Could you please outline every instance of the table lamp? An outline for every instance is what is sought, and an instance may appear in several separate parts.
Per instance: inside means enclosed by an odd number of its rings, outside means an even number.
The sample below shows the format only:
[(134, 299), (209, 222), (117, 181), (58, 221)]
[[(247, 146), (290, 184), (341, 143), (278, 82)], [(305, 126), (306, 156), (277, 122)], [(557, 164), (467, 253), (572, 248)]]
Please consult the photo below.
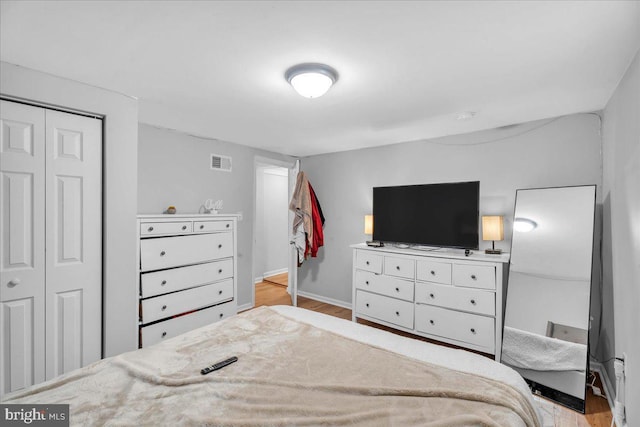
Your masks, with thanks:
[(482, 216), (482, 237), (483, 241), (492, 241), (492, 249), (486, 249), (484, 253), (491, 254), (501, 254), (503, 250), (499, 249), (495, 249), (495, 241), (500, 241), (504, 239), (503, 216)]

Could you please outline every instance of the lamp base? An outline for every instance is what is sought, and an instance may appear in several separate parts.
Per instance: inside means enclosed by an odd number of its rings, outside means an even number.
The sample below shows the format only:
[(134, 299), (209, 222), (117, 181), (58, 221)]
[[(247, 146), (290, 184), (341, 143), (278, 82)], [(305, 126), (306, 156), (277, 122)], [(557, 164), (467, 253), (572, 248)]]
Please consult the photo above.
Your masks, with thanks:
[(502, 252), (502, 250), (500, 249), (486, 249), (485, 252), (485, 254), (501, 254)]

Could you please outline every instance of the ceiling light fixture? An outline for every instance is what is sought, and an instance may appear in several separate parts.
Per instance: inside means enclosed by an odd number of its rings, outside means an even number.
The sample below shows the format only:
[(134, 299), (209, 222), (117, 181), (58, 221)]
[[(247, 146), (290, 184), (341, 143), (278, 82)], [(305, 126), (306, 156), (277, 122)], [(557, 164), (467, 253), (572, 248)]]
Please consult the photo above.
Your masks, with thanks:
[(285, 74), (286, 79), (296, 91), (300, 95), (307, 98), (316, 98), (325, 94), (338, 79), (338, 75), (335, 69), (325, 64), (313, 63), (302, 63), (294, 66), (288, 69)]

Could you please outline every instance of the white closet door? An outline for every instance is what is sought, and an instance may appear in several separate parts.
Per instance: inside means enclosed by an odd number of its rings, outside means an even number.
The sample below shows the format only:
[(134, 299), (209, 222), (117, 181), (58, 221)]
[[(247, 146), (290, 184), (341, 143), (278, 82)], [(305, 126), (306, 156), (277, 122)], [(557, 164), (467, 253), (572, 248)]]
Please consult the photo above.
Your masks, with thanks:
[(46, 377), (48, 379), (101, 359), (102, 282), (101, 159), (102, 146), (101, 142), (102, 122), (96, 119), (54, 111), (47, 110), (46, 119), (46, 244)]
[(0, 371), (0, 396), (45, 380), (45, 325), (45, 261), (44, 257), (45, 201), (45, 135), (44, 130), (45, 110), (12, 102), (0, 101), (0, 172), (1, 180), (0, 203), (0, 229), (1, 233), (0, 260)]

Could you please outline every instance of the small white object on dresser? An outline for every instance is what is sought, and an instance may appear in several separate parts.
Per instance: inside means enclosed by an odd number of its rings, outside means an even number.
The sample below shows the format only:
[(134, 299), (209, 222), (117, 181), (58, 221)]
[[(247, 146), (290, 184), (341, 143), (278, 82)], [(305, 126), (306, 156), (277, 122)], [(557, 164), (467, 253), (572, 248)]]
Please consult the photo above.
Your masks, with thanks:
[(363, 244), (351, 245), (353, 249), (353, 311), (352, 320), (363, 319), (417, 335), (494, 355), (496, 361), (500, 360), (507, 268), (510, 254), (490, 255), (475, 252), (466, 257), (462, 250), (448, 249), (436, 250), (404, 249), (388, 246), (376, 248)]
[(138, 293), (139, 312), (138, 321), (140, 348), (147, 347), (163, 340), (236, 314), (237, 310), (237, 252), (236, 247), (237, 215), (165, 215), (138, 215), (138, 222)]

